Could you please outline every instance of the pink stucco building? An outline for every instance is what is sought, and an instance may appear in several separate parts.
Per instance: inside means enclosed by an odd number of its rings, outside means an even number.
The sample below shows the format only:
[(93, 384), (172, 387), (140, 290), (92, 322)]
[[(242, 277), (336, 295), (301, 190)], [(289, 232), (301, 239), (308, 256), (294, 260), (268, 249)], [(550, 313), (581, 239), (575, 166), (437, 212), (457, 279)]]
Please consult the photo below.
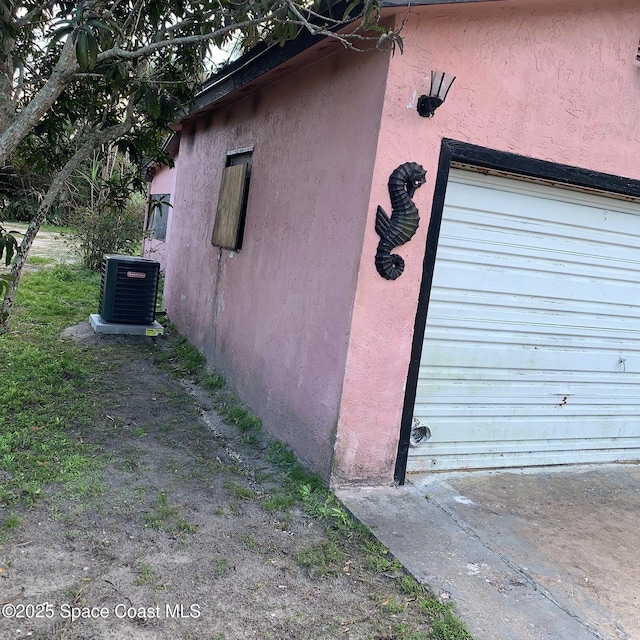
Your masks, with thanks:
[[(640, 458), (640, 239), (640, 69), (636, 60), (640, 27), (640, 7), (636, 0), (500, 0), (480, 2), (422, 0), (408, 8), (390, 0), (384, 10), (398, 26), (404, 19), (404, 55), (375, 52), (355, 54), (328, 40), (301, 40), (242, 59), (210, 82), (182, 124), (175, 169), (157, 172), (151, 193), (172, 195), (162, 259), (166, 272), (164, 303), (170, 317), (275, 436), (291, 446), (302, 461), (332, 483), (392, 483), (411, 471), (633, 460)], [(373, 262), (380, 239), (375, 227), (377, 207), (393, 212), (387, 183), (394, 170), (410, 161), (426, 169), (426, 182), (412, 196), (421, 218), (416, 234), (394, 252), (404, 258), (405, 270), (395, 281), (381, 277)], [(235, 163), (251, 167), (241, 178), (248, 187), (240, 247), (236, 250), (212, 245), (224, 171)], [(418, 115), (417, 98), (429, 90), (430, 70), (446, 71), (457, 77), (446, 100), (431, 119)]]
[[(167, 255), (169, 248), (167, 240), (170, 236), (173, 222), (173, 196), (175, 189), (177, 173), (174, 168), (152, 162), (146, 168), (147, 178), (150, 182), (148, 194), (148, 204), (144, 220), (143, 255), (160, 263), (162, 271), (166, 271)], [(166, 150), (173, 158), (175, 162), (179, 154), (179, 135), (171, 137)]]

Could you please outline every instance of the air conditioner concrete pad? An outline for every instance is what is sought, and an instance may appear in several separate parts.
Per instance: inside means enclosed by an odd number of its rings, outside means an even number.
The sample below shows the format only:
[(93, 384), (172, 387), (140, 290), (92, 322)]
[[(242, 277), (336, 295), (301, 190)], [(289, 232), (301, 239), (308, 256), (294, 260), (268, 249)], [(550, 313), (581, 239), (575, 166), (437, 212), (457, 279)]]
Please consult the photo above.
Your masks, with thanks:
[(130, 335), (141, 335), (153, 337), (164, 334), (164, 327), (156, 321), (150, 324), (126, 324), (104, 322), (99, 314), (90, 314), (90, 323), (95, 333)]

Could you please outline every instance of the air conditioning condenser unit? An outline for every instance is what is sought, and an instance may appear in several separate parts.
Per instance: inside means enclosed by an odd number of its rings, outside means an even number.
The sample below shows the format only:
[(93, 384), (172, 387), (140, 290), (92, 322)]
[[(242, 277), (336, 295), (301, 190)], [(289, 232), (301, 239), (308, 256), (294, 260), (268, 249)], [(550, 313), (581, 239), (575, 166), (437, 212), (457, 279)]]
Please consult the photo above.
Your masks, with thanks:
[[(151, 326), (152, 334), (147, 330), (146, 335), (157, 335), (162, 333), (162, 327), (155, 320), (155, 314), (160, 272), (160, 263), (146, 258), (108, 254), (104, 256), (99, 301), (99, 316), (92, 314), (91, 323), (95, 331), (110, 333), (125, 333), (129, 331), (111, 330), (104, 324), (135, 325)], [(131, 331), (135, 333), (142, 333), (145, 331)]]

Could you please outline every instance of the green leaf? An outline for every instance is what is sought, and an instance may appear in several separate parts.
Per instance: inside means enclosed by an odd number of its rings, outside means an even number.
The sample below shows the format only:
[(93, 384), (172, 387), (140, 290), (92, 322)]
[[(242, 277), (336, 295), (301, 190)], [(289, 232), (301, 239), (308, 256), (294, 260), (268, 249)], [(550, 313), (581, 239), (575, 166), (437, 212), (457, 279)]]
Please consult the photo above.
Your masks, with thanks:
[(99, 30), (107, 31), (110, 32), (111, 28), (104, 22), (100, 20), (94, 18), (87, 20), (87, 24)]
[(16, 238), (11, 234), (16, 232), (9, 232), (4, 234), (0, 233), (0, 261), (4, 253), (5, 257), (5, 265), (8, 266), (11, 262), (18, 248), (18, 244)]
[[(9, 242), (6, 243), (6, 256), (5, 263), (7, 267), (11, 262), (15, 253), (16, 246), (15, 242), (15, 238), (13, 243)], [(13, 237), (9, 236), (7, 236), (11, 238)]]
[(357, 6), (361, 4), (361, 0), (353, 0), (346, 8), (342, 18), (342, 21), (346, 21), (347, 19), (351, 17), (351, 13)]
[(148, 89), (145, 93), (145, 108), (152, 117), (157, 118), (160, 116), (161, 108), (159, 96), (156, 91), (152, 89)]
[(294, 24), (289, 24), (288, 27), (287, 38), (291, 40), (295, 38), (299, 30), (299, 29), (298, 25)]
[(110, 49), (114, 44), (114, 40), (113, 33), (110, 31), (99, 30), (99, 37), (102, 48), (104, 50)]
[(76, 34), (76, 57), (81, 70), (85, 71), (89, 69), (90, 65), (90, 59), (88, 37), (87, 31), (79, 30)]
[(78, 25), (81, 22), (86, 8), (87, 8), (87, 3), (85, 2), (80, 2), (76, 9), (75, 16), (75, 21)]
[(366, 9), (363, 15), (362, 21), (362, 25), (365, 30), (369, 27), (373, 26), (374, 22), (374, 12), (376, 13), (375, 18), (375, 22), (377, 22), (378, 15), (377, 14), (377, 8), (374, 3), (370, 3)]
[(158, 25), (160, 18), (160, 8), (158, 2), (150, 2), (147, 8), (147, 14), (150, 22), (154, 27)]
[(69, 25), (68, 26), (62, 27), (53, 32), (52, 37), (49, 43), (47, 48), (49, 51), (54, 48), (57, 43), (63, 38), (73, 32), (73, 27)]
[(9, 291), (11, 283), (14, 281), (14, 277), (10, 275), (6, 274), (0, 274), (0, 297), (6, 296)]
[(89, 56), (89, 70), (94, 70), (97, 62), (98, 51), (99, 53), (98, 45), (98, 41), (93, 33), (88, 33), (87, 36)]

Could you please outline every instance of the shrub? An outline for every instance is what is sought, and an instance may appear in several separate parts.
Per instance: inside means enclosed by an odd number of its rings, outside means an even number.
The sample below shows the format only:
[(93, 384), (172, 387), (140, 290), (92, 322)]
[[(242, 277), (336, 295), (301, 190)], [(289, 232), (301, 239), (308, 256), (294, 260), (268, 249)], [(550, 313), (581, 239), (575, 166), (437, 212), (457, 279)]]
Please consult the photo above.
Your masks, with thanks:
[(142, 238), (145, 209), (145, 198), (141, 192), (142, 187), (140, 172), (127, 156), (120, 153), (114, 145), (95, 153), (93, 159), (78, 172), (78, 189), (75, 198), (77, 204), (72, 220), (77, 232), (71, 238), (77, 249), (82, 265), (95, 271), (100, 268), (104, 254), (132, 254), (138, 252)]

